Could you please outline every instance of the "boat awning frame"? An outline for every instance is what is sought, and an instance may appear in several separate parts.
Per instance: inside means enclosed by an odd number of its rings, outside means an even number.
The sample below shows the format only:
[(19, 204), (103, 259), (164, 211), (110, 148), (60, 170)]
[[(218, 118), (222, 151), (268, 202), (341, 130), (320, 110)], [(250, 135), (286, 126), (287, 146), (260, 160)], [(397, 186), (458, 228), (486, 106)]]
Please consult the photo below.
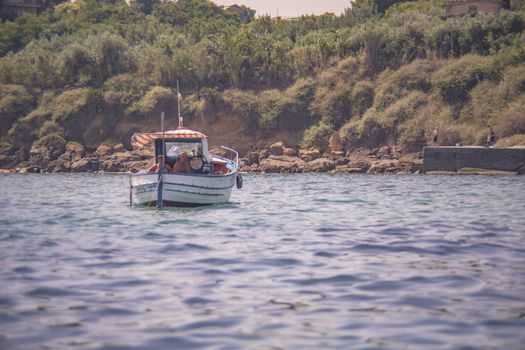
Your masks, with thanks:
[(181, 129), (165, 131), (164, 133), (160, 132), (148, 133), (136, 133), (131, 137), (131, 143), (134, 149), (141, 148), (152, 143), (155, 140), (164, 138), (165, 139), (205, 139), (208, 137), (206, 135), (200, 132), (189, 129), (181, 128)]

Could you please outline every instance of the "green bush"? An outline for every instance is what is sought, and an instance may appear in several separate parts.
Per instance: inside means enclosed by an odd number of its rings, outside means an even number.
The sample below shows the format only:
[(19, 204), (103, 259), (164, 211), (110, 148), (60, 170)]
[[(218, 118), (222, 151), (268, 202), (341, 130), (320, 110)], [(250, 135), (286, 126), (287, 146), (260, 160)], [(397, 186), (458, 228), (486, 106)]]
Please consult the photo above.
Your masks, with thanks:
[(202, 105), (206, 102), (200, 98), (198, 94), (194, 94), (187, 96), (183, 97), (181, 104), (181, 114), (186, 122), (192, 120), (198, 116), (205, 107)]
[(0, 85), (0, 136), (6, 134), (9, 129), (16, 120), (30, 112), (34, 105), (33, 98), (23, 86), (15, 85)]
[(280, 116), (278, 123), (278, 127), (291, 131), (296, 131), (303, 130), (311, 126), (315, 120), (308, 109), (314, 98), (315, 92), (318, 84), (311, 78), (306, 79), (299, 79), (290, 87), (285, 92), (286, 99), (283, 104), (283, 111)]
[(283, 115), (286, 107), (289, 103), (287, 96), (278, 90), (264, 90), (259, 96), (257, 110), (260, 115), (259, 124), (262, 134), (267, 137), (277, 128), (279, 121)]
[(309, 100), (307, 96), (311, 93), (308, 90), (312, 87), (308, 83), (301, 87), (306, 91), (302, 91), (300, 87), (296, 86), (287, 91), (271, 90), (266, 90), (259, 94), (258, 105), (257, 109), (260, 116), (259, 123), (263, 137), (269, 136), (279, 128), (291, 131), (295, 131), (303, 129), (312, 124), (312, 119), (308, 113)]
[(67, 141), (61, 136), (57, 134), (53, 133), (45, 136), (41, 138), (34, 142), (33, 146), (43, 146), (57, 150), (64, 150), (67, 143)]
[(176, 95), (171, 89), (164, 87), (158, 86), (154, 86), (138, 101), (132, 105), (128, 111), (131, 112), (139, 112), (143, 114), (147, 114), (152, 112), (155, 110), (165, 110), (163, 111), (172, 110), (176, 107), (177, 99)]
[(53, 134), (58, 135), (62, 137), (64, 137), (65, 133), (64, 129), (57, 124), (55, 120), (49, 120), (45, 122), (44, 123), (41, 128), (37, 131), (36, 135), (38, 138), (42, 138), (47, 135)]
[(517, 96), (525, 92), (525, 65), (521, 65), (516, 67), (511, 67), (510, 69), (506, 70), (503, 76), (503, 79), (500, 85), (501, 87), (501, 93), (502, 97), (506, 100), (511, 100)]
[(511, 136), (515, 134), (525, 134), (525, 94), (523, 94), (517, 99), (508, 105), (506, 109), (501, 112), (496, 120), (495, 131), (500, 137), (507, 137)]
[(408, 12), (439, 14), (443, 13), (443, 5), (441, 1), (436, 3), (436, 1), (420, 0), (421, 1), (398, 2), (391, 6), (386, 10), (384, 14), (384, 18), (388, 18), (402, 13), (410, 13)]
[(251, 135), (255, 134), (259, 127), (258, 97), (251, 93), (238, 90), (226, 90), (223, 94), (223, 99), (227, 107), (233, 115), (240, 117), (241, 122), (244, 126), (244, 131)]
[(79, 88), (77, 89), (67, 90), (55, 98), (51, 107), (51, 109), (54, 119), (58, 121), (62, 121), (72, 117), (79, 113), (82, 110), (90, 106), (90, 95), (91, 89), (87, 88)]
[(417, 91), (413, 91), (404, 97), (398, 100), (387, 108), (384, 112), (376, 112), (380, 115), (384, 125), (390, 127), (393, 131), (403, 122), (408, 119), (412, 117), (420, 107), (426, 104), (428, 99), (427, 95), (421, 92)]
[(353, 86), (351, 94), (351, 102), (352, 114), (356, 116), (362, 116), (368, 108), (370, 108), (373, 104), (375, 95), (374, 90), (373, 84), (369, 81), (359, 81)]
[(329, 137), (333, 134), (334, 130), (330, 126), (322, 122), (312, 126), (304, 131), (300, 144), (302, 148), (311, 147), (317, 147), (323, 152), (327, 148)]
[(498, 86), (496, 83), (489, 81), (483, 81), (478, 84), (471, 90), (469, 95), (470, 99), (465, 102), (459, 116), (458, 122), (485, 127), (490, 124), (492, 120), (503, 107), (505, 102), (501, 97)]
[(386, 70), (378, 77), (377, 82), (375, 105), (377, 109), (382, 110), (388, 107), (389, 105), (413, 91), (417, 90), (427, 93), (432, 89), (432, 73), (442, 66), (442, 62), (427, 60), (417, 60), (407, 65), (402, 67), (396, 71)]
[(361, 121), (356, 119), (352, 119), (344, 124), (342, 128), (339, 131), (339, 135), (344, 144), (347, 151), (351, 151), (355, 147), (359, 146), (360, 142), (360, 127)]
[(379, 116), (375, 110), (369, 110), (362, 119), (361, 122), (359, 132), (359, 143), (365, 147), (371, 148), (376, 147), (390, 143), (392, 139), (393, 130), (391, 125), (387, 125), (390, 123), (385, 123), (384, 119)]
[(450, 125), (445, 128), (440, 128), (439, 133), (439, 145), (446, 146), (453, 146), (457, 144), (472, 144), (469, 142), (463, 142), (461, 126), (455, 125)]
[(493, 69), (493, 63), (492, 58), (472, 55), (466, 55), (459, 59), (453, 61), (442, 68), (434, 74), (437, 88), (443, 100), (447, 103), (453, 104), (460, 103), (468, 98), (468, 93), (478, 82), (489, 79), (497, 80), (497, 73)]
[(148, 90), (148, 86), (147, 82), (137, 77), (130, 74), (121, 74), (108, 79), (105, 83), (103, 88), (104, 92), (104, 99), (107, 104), (111, 106), (115, 106), (123, 108), (130, 106), (132, 103), (137, 101), (146, 94)]
[(405, 152), (409, 153), (418, 152), (422, 150), (426, 143), (426, 139), (425, 130), (417, 125), (410, 124), (406, 124), (400, 127), (399, 134), (399, 144)]
[[(79, 57), (86, 61), (87, 65), (85, 69), (88, 73), (94, 71), (88, 66), (91, 64), (95, 65), (94, 74), (94, 78), (97, 85), (102, 85), (108, 79), (116, 75), (131, 72), (135, 69), (135, 63), (128, 43), (120, 36), (107, 31), (103, 33), (91, 36), (87, 38), (85, 45), (91, 49), (91, 57), (87, 56), (83, 52)], [(76, 71), (82, 72), (82, 70), (77, 69)]]
[(55, 65), (56, 65), (62, 84), (73, 84), (82, 83), (80, 84), (90, 83), (96, 76), (98, 68), (95, 58), (87, 48), (79, 43), (74, 43), (61, 52), (56, 59)]
[(218, 89), (206, 88), (202, 88), (198, 93), (199, 102), (197, 106), (197, 110), (198, 114), (202, 117), (205, 123), (212, 122), (216, 120), (216, 115), (218, 111), (224, 108), (222, 100)]
[(525, 146), (525, 134), (517, 134), (510, 137), (504, 138), (502, 138), (496, 141), (496, 145), (500, 147), (510, 147), (521, 146)]
[(334, 87), (319, 87), (316, 92), (314, 99), (311, 104), (310, 107), (312, 114), (320, 116), (324, 124), (330, 125), (334, 128), (339, 128), (346, 120), (350, 119), (352, 115), (351, 100), (351, 86), (350, 86), (344, 82), (340, 82)]

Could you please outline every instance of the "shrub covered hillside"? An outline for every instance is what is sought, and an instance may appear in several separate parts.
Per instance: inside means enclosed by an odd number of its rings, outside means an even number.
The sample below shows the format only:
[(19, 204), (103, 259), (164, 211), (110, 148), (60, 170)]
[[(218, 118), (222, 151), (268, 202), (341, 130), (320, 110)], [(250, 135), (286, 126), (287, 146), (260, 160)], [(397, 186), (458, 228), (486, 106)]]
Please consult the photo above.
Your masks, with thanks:
[(128, 145), (133, 132), (158, 130), (160, 111), (166, 111), (170, 127), (176, 126), (176, 83), (180, 81), (186, 124), (208, 133), (215, 142), (228, 142), (242, 149), (280, 139), (293, 145), (326, 147), (331, 136), (336, 132), (348, 150), (398, 144), (407, 152), (419, 151), (428, 140), (433, 129), (439, 127), (441, 144), (483, 144), (489, 127), (493, 127), (501, 145), (525, 144), (525, 8), (523, 0), (511, 1), (511, 8), (495, 15), (481, 14), (445, 18), (442, 0), (426, 0), (398, 3), (375, 0), (357, 0), (341, 17), (328, 14), (286, 20), (260, 17), (241, 25), (236, 13), (227, 11), (207, 0), (152, 1), (137, 0), (128, 5), (122, 0), (79, 0), (61, 3), (38, 15), (23, 15), (0, 24), (0, 149), (12, 152), (23, 148), (26, 155), (33, 143), (76, 141), (94, 149), (102, 142), (122, 142)]

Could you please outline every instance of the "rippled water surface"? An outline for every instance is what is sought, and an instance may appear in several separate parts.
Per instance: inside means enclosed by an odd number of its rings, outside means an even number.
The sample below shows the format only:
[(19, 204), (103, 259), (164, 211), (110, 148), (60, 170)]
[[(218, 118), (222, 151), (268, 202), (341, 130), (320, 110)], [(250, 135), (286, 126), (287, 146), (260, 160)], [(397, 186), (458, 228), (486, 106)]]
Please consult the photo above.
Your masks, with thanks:
[(286, 175), (244, 175), (245, 187), (234, 191), (231, 204), (193, 209), (152, 209), (128, 207), (128, 176), (75, 174), (67, 175), (0, 175), (0, 349), (451, 349), (525, 349), (525, 176), (474, 176)]

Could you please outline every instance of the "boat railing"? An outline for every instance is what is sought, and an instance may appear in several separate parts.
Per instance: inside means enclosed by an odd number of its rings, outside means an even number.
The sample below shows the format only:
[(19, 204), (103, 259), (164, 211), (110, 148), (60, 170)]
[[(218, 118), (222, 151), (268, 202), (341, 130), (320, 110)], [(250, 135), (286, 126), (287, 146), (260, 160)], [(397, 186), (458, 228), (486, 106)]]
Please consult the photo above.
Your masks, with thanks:
[(232, 152), (235, 156), (235, 158), (230, 160), (234, 161), (237, 166), (239, 165), (239, 156), (238, 152), (228, 147), (221, 145), (220, 147), (228, 151)]

